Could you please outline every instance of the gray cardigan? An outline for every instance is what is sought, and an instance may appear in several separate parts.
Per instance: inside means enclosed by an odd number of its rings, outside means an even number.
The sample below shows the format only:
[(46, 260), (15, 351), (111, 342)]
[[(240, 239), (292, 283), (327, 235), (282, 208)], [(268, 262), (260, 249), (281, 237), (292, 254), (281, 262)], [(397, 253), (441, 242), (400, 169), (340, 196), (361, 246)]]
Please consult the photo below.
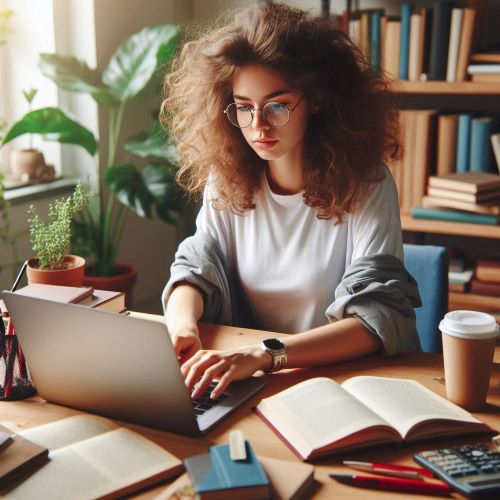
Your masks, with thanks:
[[(416, 281), (406, 270), (402, 262), (391, 254), (363, 256), (347, 266), (342, 280), (335, 291), (335, 300), (329, 306), (325, 312), (329, 321), (335, 321), (346, 316), (355, 316), (367, 328), (381, 339), (383, 345), (382, 354), (389, 355), (410, 351), (420, 350), (416, 327), (414, 307), (421, 307), (421, 302)], [(178, 282), (187, 282), (198, 287), (204, 296), (204, 311), (201, 320), (205, 322), (246, 327), (260, 327), (253, 320), (249, 307), (221, 249), (219, 243), (207, 233), (197, 231), (195, 235), (186, 239), (180, 244), (171, 267), (171, 276), (162, 293), (162, 302), (165, 310), (168, 297)]]

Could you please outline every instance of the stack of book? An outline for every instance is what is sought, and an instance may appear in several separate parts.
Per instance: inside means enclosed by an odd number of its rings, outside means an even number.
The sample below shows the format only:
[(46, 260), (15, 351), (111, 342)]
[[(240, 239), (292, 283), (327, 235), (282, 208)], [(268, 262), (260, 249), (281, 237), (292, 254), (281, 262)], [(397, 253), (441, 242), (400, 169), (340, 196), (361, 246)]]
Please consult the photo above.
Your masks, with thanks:
[(445, 0), (436, 0), (431, 7), (418, 8), (413, 2), (403, 2), (398, 16), (388, 16), (383, 9), (363, 9), (352, 12), (348, 11), (342, 16), (341, 25), (374, 68), (380, 69), (390, 77), (401, 80), (420, 81), (432, 80), (463, 81), (468, 78), (467, 70), (475, 37), (478, 31), (478, 26), (486, 16), (487, 2), (482, 0), (459, 2)]
[(471, 55), (471, 63), (468, 67), (467, 70), (473, 82), (477, 82), (500, 83), (500, 53), (479, 53)]
[(466, 292), (474, 273), (474, 269), (466, 265), (465, 259), (462, 257), (458, 257), (450, 256), (449, 261), (449, 270), (448, 274), (449, 290), (451, 292), (458, 292), (462, 293)]
[(500, 297), (500, 260), (489, 259), (491, 260), (481, 259), (476, 262), (475, 271), (475, 276), (471, 279), (470, 289), (471, 293), (491, 296)]
[(412, 207), (411, 214), (415, 218), (497, 225), (500, 220), (500, 175), (481, 172), (470, 172), (458, 173), (454, 172), (440, 176), (430, 176), (428, 184), (428, 195), (423, 197), (421, 206)]

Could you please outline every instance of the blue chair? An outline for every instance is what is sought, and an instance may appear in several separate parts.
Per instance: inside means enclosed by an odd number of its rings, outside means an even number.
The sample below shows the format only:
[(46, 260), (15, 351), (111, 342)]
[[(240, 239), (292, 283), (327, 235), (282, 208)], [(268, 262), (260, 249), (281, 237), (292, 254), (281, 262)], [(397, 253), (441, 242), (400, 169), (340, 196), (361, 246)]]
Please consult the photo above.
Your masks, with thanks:
[(438, 327), (440, 321), (448, 309), (448, 253), (446, 248), (439, 246), (404, 244), (404, 263), (407, 270), (417, 281), (422, 301), (422, 307), (416, 309), (416, 324), (421, 346), (424, 352), (442, 352), (442, 345), (441, 334)]

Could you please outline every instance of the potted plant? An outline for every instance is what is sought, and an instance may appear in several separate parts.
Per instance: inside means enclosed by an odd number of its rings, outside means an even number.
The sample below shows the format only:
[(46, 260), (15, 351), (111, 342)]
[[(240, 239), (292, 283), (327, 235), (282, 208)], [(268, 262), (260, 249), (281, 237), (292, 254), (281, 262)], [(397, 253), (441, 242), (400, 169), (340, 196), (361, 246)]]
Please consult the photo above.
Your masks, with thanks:
[[(75, 221), (75, 247), (80, 255), (91, 257), (93, 262), (86, 270), (85, 282), (99, 289), (126, 290), (135, 279), (135, 267), (124, 264), (117, 264), (116, 260), (125, 224), (128, 208), (141, 217), (153, 218), (154, 212), (160, 220), (174, 225), (183, 209), (183, 201), (175, 185), (176, 158), (174, 145), (170, 143), (157, 123), (150, 134), (142, 134), (125, 143), (123, 150), (119, 151), (121, 126), (127, 103), (136, 97), (153, 79), (160, 69), (165, 67), (171, 60), (180, 40), (179, 26), (166, 24), (142, 29), (119, 46), (102, 73), (88, 67), (86, 63), (73, 57), (54, 54), (41, 54), (40, 65), (42, 73), (51, 79), (62, 89), (72, 92), (88, 93), (108, 115), (108, 135), (109, 141), (106, 158), (101, 163), (99, 174), (99, 196)], [(131, 162), (124, 161), (122, 157), (130, 153), (140, 157), (152, 159), (144, 167), (139, 168)], [(126, 283), (119, 283), (124, 276)]]
[(29, 283), (40, 283), (70, 286), (82, 286), (84, 273), (85, 259), (79, 256), (70, 254), (71, 224), (74, 216), (86, 207), (93, 193), (86, 192), (79, 183), (71, 197), (60, 198), (49, 204), (48, 223), (42, 221), (34, 206), (30, 205), (28, 212), (29, 216), (28, 221), (31, 245), (36, 256), (28, 261), (26, 270)]

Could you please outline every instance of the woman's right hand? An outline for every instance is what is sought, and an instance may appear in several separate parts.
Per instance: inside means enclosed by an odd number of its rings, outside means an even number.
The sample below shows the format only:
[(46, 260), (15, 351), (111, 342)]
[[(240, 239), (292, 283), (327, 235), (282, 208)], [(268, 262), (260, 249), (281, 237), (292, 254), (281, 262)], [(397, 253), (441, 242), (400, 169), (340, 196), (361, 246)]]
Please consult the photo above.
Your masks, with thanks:
[(199, 332), (197, 326), (189, 329), (183, 329), (176, 332), (171, 332), (170, 334), (173, 346), (177, 356), (180, 366), (189, 359), (198, 351), (202, 348)]

